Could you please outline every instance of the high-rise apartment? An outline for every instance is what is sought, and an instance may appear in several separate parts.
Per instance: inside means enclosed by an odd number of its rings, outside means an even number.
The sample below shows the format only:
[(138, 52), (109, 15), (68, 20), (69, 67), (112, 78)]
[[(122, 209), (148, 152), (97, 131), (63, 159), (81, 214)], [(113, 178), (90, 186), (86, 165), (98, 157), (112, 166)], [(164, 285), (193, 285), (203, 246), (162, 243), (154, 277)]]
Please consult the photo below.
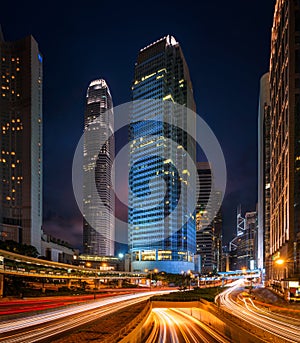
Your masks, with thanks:
[(32, 244), (41, 254), (42, 198), (42, 86), (43, 82), (42, 67), (42, 56), (35, 40), (32, 36), (16, 41), (5, 41), (0, 28), (0, 70), (1, 74), (0, 117), (1, 123), (0, 148), (0, 189), (0, 227), (2, 239), (11, 239), (21, 243)]
[(91, 82), (87, 90), (84, 126), (83, 188), (83, 237), (84, 253), (89, 255), (108, 256), (114, 256), (115, 232), (115, 219), (114, 215), (115, 207), (115, 201), (113, 189), (114, 177), (113, 163), (114, 157), (114, 138), (113, 134), (114, 126), (113, 104), (109, 88), (104, 79), (98, 79)]
[[(274, 18), (272, 30), (270, 68), (270, 147), (270, 223), (269, 246), (266, 252), (271, 258), (266, 262), (270, 264), (271, 271), (270, 280), (273, 284), (280, 283), (284, 290), (284, 294), (288, 292), (288, 283), (283, 282), (300, 275), (299, 266), (300, 254), (299, 250), (300, 230), (300, 5), (300, 1), (277, 0), (275, 7)], [(280, 260), (280, 265), (275, 261)]]
[(177, 273), (194, 269), (193, 257), (195, 252), (195, 221), (194, 216), (195, 194), (195, 184), (191, 179), (192, 177), (187, 155), (195, 162), (195, 141), (187, 134), (188, 128), (196, 128), (195, 116), (191, 121), (187, 115), (187, 109), (195, 110), (192, 86), (187, 65), (179, 43), (173, 37), (168, 35), (139, 51), (137, 59), (132, 87), (133, 108), (130, 117), (131, 126), (129, 131), (130, 143), (129, 206), (129, 247), (132, 258), (132, 270), (156, 270)]

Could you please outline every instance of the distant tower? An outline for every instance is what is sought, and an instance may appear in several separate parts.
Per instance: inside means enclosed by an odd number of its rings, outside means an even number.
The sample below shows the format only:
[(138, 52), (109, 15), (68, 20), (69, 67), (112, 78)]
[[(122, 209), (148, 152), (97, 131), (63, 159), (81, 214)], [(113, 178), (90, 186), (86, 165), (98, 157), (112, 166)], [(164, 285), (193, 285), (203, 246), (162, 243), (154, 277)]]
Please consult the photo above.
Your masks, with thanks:
[[(89, 255), (108, 256), (114, 256), (115, 230), (115, 220), (114, 216), (115, 206), (115, 202), (113, 189), (114, 177), (114, 172), (112, 167), (114, 158), (114, 139), (113, 135), (114, 125), (113, 106), (110, 92), (105, 80), (99, 79), (91, 82), (87, 90), (84, 129), (84, 154), (83, 177), (83, 235), (84, 253)], [(100, 140), (105, 142), (101, 147)]]
[[(139, 51), (137, 60), (132, 88), (133, 109), (130, 119), (132, 125), (130, 131), (131, 146), (130, 150), (129, 201), (129, 246), (132, 259), (132, 270), (156, 269), (167, 272), (176, 273), (194, 269), (193, 256), (195, 252), (195, 222), (191, 205), (196, 203), (194, 194), (195, 190), (188, 181), (189, 174), (186, 150), (195, 162), (195, 142), (186, 134), (187, 128), (196, 128), (196, 122), (188, 122), (187, 109), (195, 110), (192, 86), (187, 65), (179, 43), (172, 36), (168, 35)], [(159, 122), (138, 122), (153, 116), (161, 120), (168, 118), (172, 125)], [(172, 107), (173, 103), (186, 106), (177, 111)], [(165, 196), (161, 201), (162, 179), (165, 186)], [(160, 103), (148, 101), (137, 103), (138, 100), (160, 99)], [(178, 217), (170, 219), (169, 215), (176, 209)], [(174, 146), (168, 148), (168, 139), (173, 140)], [(157, 206), (148, 206), (157, 202)], [(153, 191), (149, 190), (149, 182)], [(160, 156), (169, 156), (164, 159)], [(177, 205), (180, 198), (181, 204)], [(183, 130), (179, 130), (180, 124)]]
[(10, 239), (35, 246), (41, 254), (42, 201), (42, 86), (43, 82), (42, 65), (42, 57), (37, 43), (32, 36), (13, 42), (4, 41), (0, 27), (0, 69), (1, 73), (0, 118), (1, 123), (0, 148), (0, 229), (1, 239)]

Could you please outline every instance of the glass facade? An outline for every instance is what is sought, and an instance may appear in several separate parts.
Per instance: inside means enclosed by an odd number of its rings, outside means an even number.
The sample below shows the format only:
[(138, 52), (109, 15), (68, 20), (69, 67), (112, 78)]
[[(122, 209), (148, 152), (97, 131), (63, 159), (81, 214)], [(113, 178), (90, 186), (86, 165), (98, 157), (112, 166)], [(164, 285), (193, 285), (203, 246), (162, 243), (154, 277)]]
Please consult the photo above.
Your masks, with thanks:
[(113, 168), (114, 152), (114, 139), (113, 132), (114, 126), (113, 107), (111, 95), (108, 87), (106, 83), (102, 78), (91, 82), (87, 90), (84, 129), (83, 187), (83, 214), (84, 218), (83, 227), (83, 237), (84, 253), (88, 255), (109, 256), (114, 256), (115, 224), (114, 214), (115, 210), (115, 204), (113, 188), (114, 172)]
[(192, 87), (187, 66), (180, 46), (172, 36), (167, 36), (141, 50), (138, 55), (132, 89), (133, 106), (130, 116), (130, 127), (129, 131), (130, 147), (129, 200), (129, 245), (132, 261), (132, 270), (158, 269), (160, 271), (179, 273), (183, 271), (194, 269), (193, 256), (195, 250), (195, 222), (193, 205), (195, 194), (194, 185), (191, 181), (187, 154), (195, 163), (195, 142), (186, 132), (188, 125), (195, 128), (196, 123), (188, 123), (186, 112), (187, 107), (195, 111)]

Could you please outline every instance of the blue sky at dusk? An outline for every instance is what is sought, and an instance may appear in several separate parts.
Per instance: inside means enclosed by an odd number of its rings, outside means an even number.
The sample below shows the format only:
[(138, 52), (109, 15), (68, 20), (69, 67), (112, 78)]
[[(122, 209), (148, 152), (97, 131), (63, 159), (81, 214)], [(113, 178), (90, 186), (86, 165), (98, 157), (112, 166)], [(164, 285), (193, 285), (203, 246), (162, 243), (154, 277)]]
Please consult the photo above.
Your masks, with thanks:
[[(223, 209), (225, 242), (232, 238), (236, 223), (236, 208), (241, 202), (243, 211), (254, 211), (257, 200), (257, 128), (259, 81), (261, 76), (268, 71), (272, 20), (275, 0), (229, 1), (211, 1), (153, 1), (149, 2), (135, 1), (127, 2), (109, 1), (73, 2), (5, 2), (1, 4), (0, 21), (5, 40), (18, 40), (31, 33), (37, 41), (43, 55), (44, 77), (43, 119), (44, 142), (44, 230), (63, 239), (80, 248), (82, 239), (82, 218), (73, 195), (72, 184), (72, 161), (76, 146), (83, 132), (84, 107), (86, 90), (91, 80), (98, 78), (106, 79), (112, 94), (114, 106), (130, 101), (135, 60), (139, 49), (168, 34), (173, 35), (179, 41), (188, 64), (193, 85), (198, 114), (207, 122), (220, 142), (227, 164), (228, 180)], [(118, 136), (117, 147), (126, 144), (126, 131)], [(126, 213), (119, 213), (120, 216), (126, 217)]]

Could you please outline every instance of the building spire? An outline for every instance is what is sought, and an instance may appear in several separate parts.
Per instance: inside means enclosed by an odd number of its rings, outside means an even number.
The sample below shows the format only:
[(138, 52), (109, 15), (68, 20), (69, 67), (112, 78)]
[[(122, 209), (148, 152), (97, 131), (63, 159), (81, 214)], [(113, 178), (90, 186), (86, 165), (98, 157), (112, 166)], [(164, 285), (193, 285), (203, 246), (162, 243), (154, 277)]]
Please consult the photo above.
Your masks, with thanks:
[(0, 23), (0, 42), (4, 42), (4, 38), (1, 25)]

